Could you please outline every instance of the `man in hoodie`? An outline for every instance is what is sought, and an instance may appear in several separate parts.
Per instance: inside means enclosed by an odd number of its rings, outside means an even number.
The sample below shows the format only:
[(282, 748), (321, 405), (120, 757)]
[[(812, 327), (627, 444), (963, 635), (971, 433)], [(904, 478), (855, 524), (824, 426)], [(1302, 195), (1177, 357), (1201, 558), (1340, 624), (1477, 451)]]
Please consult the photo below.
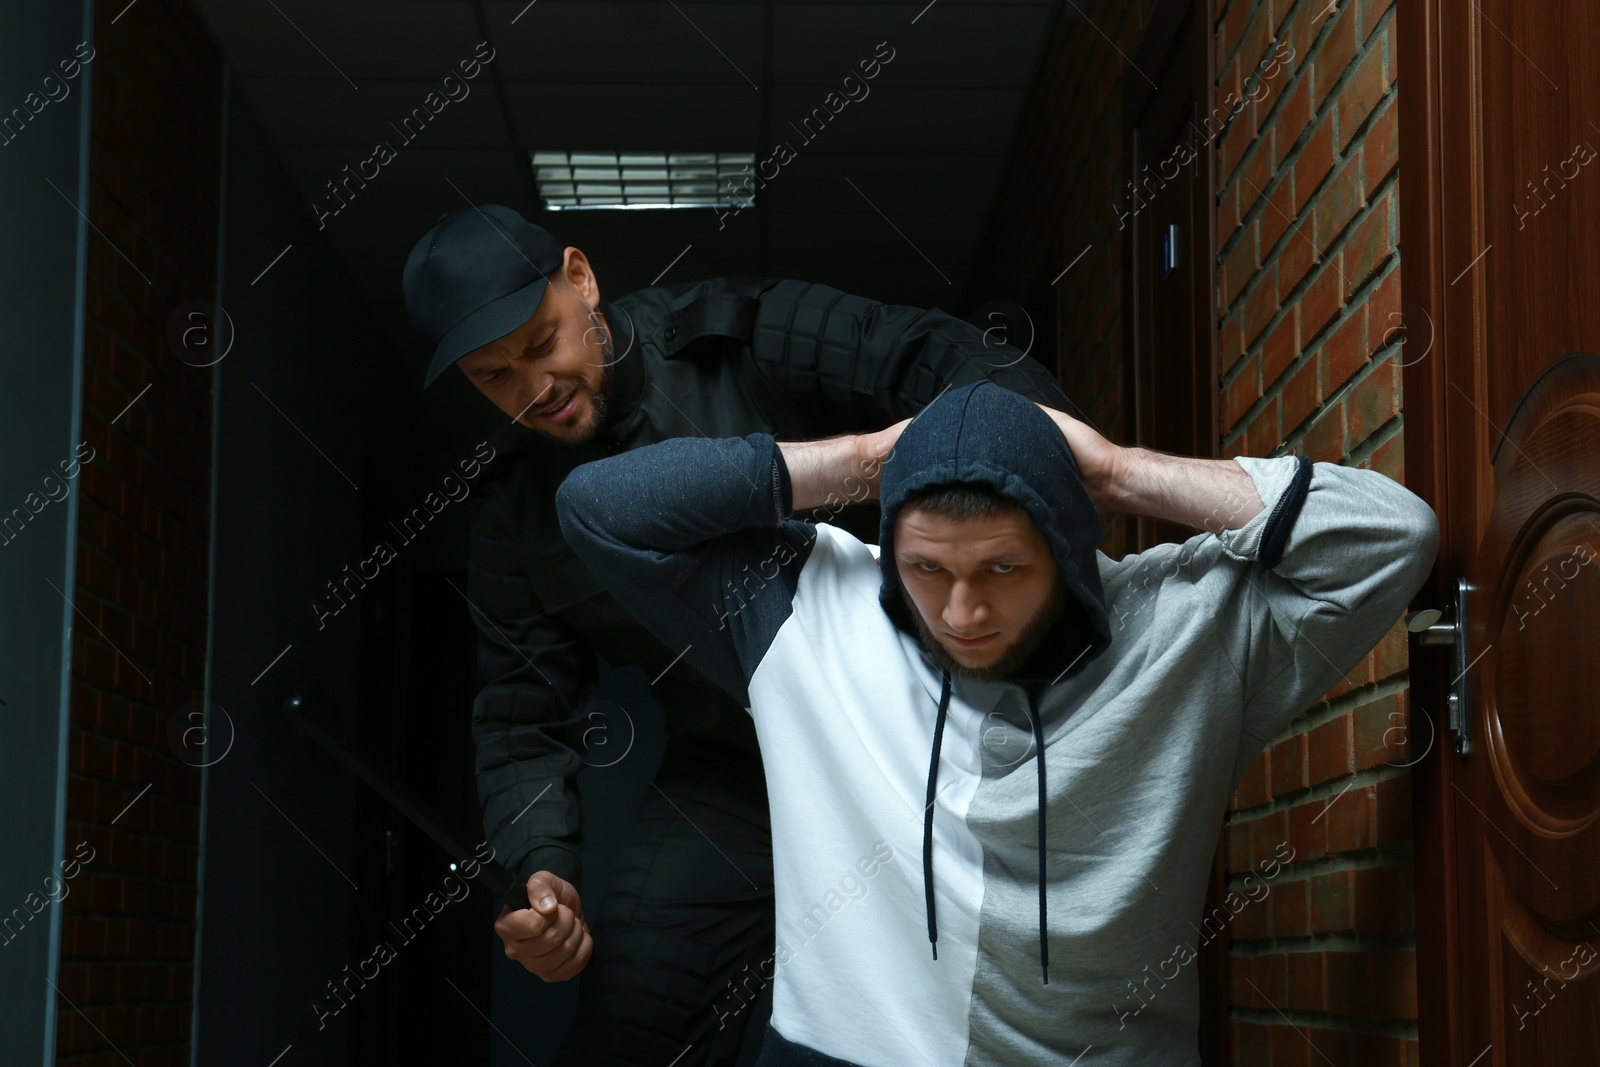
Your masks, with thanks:
[[(1384, 475), (1298, 457), (1197, 460), (1114, 446), (1086, 425), (989, 382), (950, 390), (915, 417), (879, 433), (780, 445), (770, 436), (672, 440), (577, 468), (556, 494), (565, 537), (635, 616), (751, 711), (764, 757), (773, 828), (778, 946), (761, 976), (775, 985), (762, 1065), (1195, 1064), (1199, 1006), (1193, 951), (1216, 834), (1230, 793), (1258, 751), (1364, 657), (1401, 614), (1431, 568), (1439, 535), (1432, 511)], [(1204, 532), (1114, 562), (1097, 551), (1103, 510), (1181, 522)], [(882, 507), (879, 550), (829, 524), (794, 521), (795, 511), (876, 494)]]
[[(455, 210), (415, 244), (402, 277), (408, 312), (432, 351), (425, 385), (458, 371), (506, 416), (476, 481), (467, 595), (477, 631), (479, 688), (471, 716), (485, 834), (494, 851), (527, 887), (533, 908), (503, 911), (494, 925), (508, 956), (547, 982), (582, 977), (576, 1017), (553, 1061), (556, 1067), (732, 1065), (747, 1027), (765, 1011), (736, 980), (772, 953), (774, 933), (770, 832), (755, 731), (742, 706), (698, 674), (628, 615), (566, 545), (554, 516), (553, 493), (568, 472), (585, 461), (673, 437), (766, 432), (795, 439), (874, 429), (913, 414), (944, 389), (989, 377), (1055, 408), (1071, 405), (1049, 371), (998, 335), (939, 310), (886, 304), (808, 281), (771, 278), (720, 278), (652, 286), (604, 300), (597, 273), (583, 253), (501, 204)], [(640, 668), (663, 712), (668, 741), (658, 769), (614, 861), (604, 899), (583, 884), (579, 757), (606, 768), (629, 752), (631, 724), (599, 704), (601, 666)], [(875, 537), (875, 508), (831, 512), (833, 522)]]

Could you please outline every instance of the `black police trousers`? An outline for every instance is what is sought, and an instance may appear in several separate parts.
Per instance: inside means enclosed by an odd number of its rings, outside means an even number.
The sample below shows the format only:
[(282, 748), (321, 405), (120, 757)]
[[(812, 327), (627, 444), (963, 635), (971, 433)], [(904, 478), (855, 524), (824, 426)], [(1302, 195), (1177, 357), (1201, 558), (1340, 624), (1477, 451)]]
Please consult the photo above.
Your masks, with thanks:
[(715, 747), (696, 739), (669, 739), (663, 760), (620, 853), (599, 916), (589, 915), (595, 952), (580, 978), (577, 1014), (552, 1067), (734, 1067), (747, 1027), (764, 1032), (771, 998), (760, 996), (774, 974), (775, 936), (771, 834), (764, 780), (758, 759), (749, 752)]

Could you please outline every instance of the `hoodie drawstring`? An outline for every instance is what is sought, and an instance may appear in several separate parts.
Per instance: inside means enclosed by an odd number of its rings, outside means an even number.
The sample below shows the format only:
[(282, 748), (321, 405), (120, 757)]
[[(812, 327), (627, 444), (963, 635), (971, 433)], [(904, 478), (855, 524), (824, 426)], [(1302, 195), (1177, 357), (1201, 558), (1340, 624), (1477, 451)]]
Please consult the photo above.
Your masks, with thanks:
[(934, 960), (937, 960), (937, 933), (932, 865), (934, 809), (943, 732), (947, 716), (952, 684), (950, 675), (948, 671), (942, 673), (942, 687), (935, 727), (927, 786), (927, 797), (925, 809), (923, 861), (925, 900), (929, 938)]
[(1040, 959), (1043, 976), (1043, 984), (1048, 985), (1048, 942), (1046, 877), (1046, 773), (1044, 736), (1035, 693), (1029, 690), (1029, 710), (1031, 727), (1035, 738), (1036, 756), (1036, 772), (1038, 788), (1037, 825), (1039, 917)]
[[(943, 672), (941, 693), (935, 725), (927, 786), (927, 797), (924, 813), (923, 871), (928, 932), (933, 958), (937, 961), (937, 931), (935, 898), (933, 884), (933, 824), (942, 739), (950, 702), (952, 684), (949, 672)], [(1048, 947), (1046, 869), (1046, 776), (1044, 756), (1044, 737), (1035, 694), (1029, 691), (1029, 710), (1031, 731), (1035, 740), (1038, 790), (1037, 829), (1040, 960), (1044, 984), (1048, 985)]]

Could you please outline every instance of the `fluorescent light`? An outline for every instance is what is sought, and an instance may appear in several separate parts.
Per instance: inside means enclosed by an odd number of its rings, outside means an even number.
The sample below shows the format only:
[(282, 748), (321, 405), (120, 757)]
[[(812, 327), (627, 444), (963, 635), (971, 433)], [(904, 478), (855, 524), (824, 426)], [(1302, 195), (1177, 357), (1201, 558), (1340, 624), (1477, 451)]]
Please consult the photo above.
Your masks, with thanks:
[(604, 209), (724, 208), (749, 206), (753, 183), (747, 180), (755, 164), (754, 153), (703, 152), (693, 153), (607, 152), (598, 151), (537, 151), (530, 154), (540, 195), (551, 210)]

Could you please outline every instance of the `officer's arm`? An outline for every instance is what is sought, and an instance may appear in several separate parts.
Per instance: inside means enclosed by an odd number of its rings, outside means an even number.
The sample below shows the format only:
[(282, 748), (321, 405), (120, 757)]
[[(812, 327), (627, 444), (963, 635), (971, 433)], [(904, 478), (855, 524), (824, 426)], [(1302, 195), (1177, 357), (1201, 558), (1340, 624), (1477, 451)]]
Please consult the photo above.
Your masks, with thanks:
[(478, 635), (478, 678), (481, 688), (473, 704), (472, 730), (477, 756), (477, 781), (487, 840), (498, 858), (524, 882), (536, 871), (549, 871), (578, 887), (580, 883), (581, 810), (575, 777), (581, 763), (573, 745), (598, 677), (593, 652), (538, 607), (525, 573), (518, 567), (518, 552), (505, 517), (507, 501), (491, 491), (475, 508), (468, 580), (470, 610)]
[(998, 330), (972, 325), (942, 310), (887, 304), (814, 283), (784, 280), (762, 294), (751, 337), (751, 349), (758, 370), (791, 396), (812, 398), (845, 415), (836, 425), (838, 430), (878, 427), (914, 415), (943, 391), (986, 378), (1045, 405), (1082, 417), (1047, 369), (1029, 355), (1010, 345)]

